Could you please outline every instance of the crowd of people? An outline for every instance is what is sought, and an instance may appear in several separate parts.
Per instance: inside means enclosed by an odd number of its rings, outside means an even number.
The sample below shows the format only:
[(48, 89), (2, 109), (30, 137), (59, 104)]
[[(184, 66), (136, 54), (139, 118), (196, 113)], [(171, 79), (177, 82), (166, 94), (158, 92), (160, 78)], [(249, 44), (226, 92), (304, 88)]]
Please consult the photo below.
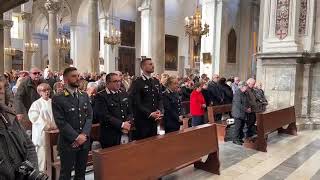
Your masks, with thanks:
[[(54, 73), (47, 68), (43, 71), (35, 67), (28, 71), (5, 73), (0, 82), (0, 114), (2, 119), (0, 126), (7, 126), (8, 122), (19, 130), (22, 143), (28, 144), (28, 150), (23, 150), (27, 155), (20, 159), (13, 155), (7, 154), (12, 159), (17, 159), (13, 167), (18, 167), (20, 162), (28, 160), (41, 171), (46, 171), (45, 137), (43, 131), (59, 129), (59, 136), (58, 149), (61, 162), (60, 179), (67, 180), (71, 179), (71, 172), (74, 166), (75, 172), (75, 179), (84, 179), (87, 157), (91, 144), (90, 138), (91, 124), (100, 122), (100, 147), (105, 148), (157, 135), (159, 124), (163, 126), (163, 130), (167, 133), (179, 130), (183, 117), (190, 113), (192, 127), (206, 123), (207, 107), (226, 104), (232, 104), (232, 111), (231, 115), (235, 120), (235, 126), (233, 142), (240, 145), (243, 143), (243, 138), (251, 138), (255, 132), (255, 113), (264, 111), (268, 103), (264, 95), (261, 83), (257, 83), (251, 78), (246, 81), (240, 81), (240, 77), (232, 77), (228, 79), (215, 74), (211, 78), (205, 74), (199, 76), (191, 75), (187, 77), (177, 77), (164, 74), (151, 76), (154, 71), (154, 66), (151, 59), (146, 58), (141, 61), (142, 76), (136, 77), (117, 71), (112, 73), (79, 73), (75, 67), (66, 68), (63, 73)], [(32, 124), (32, 132), (22, 132), (21, 123), (27, 130), (30, 123)], [(12, 180), (13, 174), (0, 175)], [(189, 107), (183, 107), (182, 102), (189, 102)], [(223, 116), (219, 114), (214, 118), (218, 120)], [(247, 130), (244, 136), (244, 126)], [(32, 142), (27, 140), (31, 136)], [(7, 148), (12, 149), (9, 144)], [(9, 138), (9, 142), (14, 143)]]

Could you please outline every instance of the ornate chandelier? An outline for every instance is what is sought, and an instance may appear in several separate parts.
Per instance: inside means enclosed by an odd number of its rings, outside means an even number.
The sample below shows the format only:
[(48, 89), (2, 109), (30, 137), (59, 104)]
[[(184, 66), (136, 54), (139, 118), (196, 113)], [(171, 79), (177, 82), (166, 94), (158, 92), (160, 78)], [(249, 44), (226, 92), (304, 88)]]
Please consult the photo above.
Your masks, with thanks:
[(202, 19), (201, 12), (197, 3), (197, 7), (193, 16), (186, 17), (185, 20), (185, 34), (192, 38), (196, 44), (198, 44), (201, 38), (201, 36), (205, 35), (208, 36), (209, 30), (209, 25), (205, 23), (203, 28), (202, 25), (201, 21)]
[(4, 51), (5, 55), (11, 56), (15, 56), (16, 54), (16, 49), (11, 47), (7, 47), (9, 48), (4, 48)]
[(56, 40), (56, 44), (59, 49), (62, 50), (69, 51), (70, 49), (70, 39), (66, 38), (64, 35), (60, 38), (57, 38)]
[(114, 16), (113, 18), (113, 1), (111, 1), (112, 5), (112, 17), (109, 31), (105, 37), (104, 38), (104, 43), (110, 45), (111, 45), (112, 50), (115, 45), (119, 45), (121, 42), (121, 32), (119, 30), (118, 31), (114, 25), (113, 20)]
[(24, 46), (27, 52), (34, 53), (38, 51), (39, 49), (39, 47), (37, 43), (33, 43), (32, 41), (28, 43), (23, 44), (25, 45)]

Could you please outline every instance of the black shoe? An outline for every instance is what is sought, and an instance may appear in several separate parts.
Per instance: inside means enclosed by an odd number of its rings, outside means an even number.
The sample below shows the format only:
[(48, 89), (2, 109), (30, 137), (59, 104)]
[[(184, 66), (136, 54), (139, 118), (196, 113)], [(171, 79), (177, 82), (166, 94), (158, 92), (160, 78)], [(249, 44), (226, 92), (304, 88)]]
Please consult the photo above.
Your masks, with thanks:
[(234, 140), (233, 143), (238, 145), (242, 145), (243, 143), (239, 140)]

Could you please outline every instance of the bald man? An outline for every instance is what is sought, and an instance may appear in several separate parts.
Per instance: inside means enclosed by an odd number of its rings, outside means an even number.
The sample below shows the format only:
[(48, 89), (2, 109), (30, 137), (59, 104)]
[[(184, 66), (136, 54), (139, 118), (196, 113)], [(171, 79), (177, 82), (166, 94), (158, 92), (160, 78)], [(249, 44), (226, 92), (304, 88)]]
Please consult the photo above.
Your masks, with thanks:
[(254, 93), (254, 89), (253, 89), (255, 86), (256, 80), (252, 78), (251, 78), (247, 80), (248, 89), (247, 89), (246, 93), (249, 105), (250, 109), (251, 107), (251, 112), (249, 113), (247, 113), (247, 119), (246, 123), (247, 127), (247, 138), (251, 138), (255, 133), (256, 111), (257, 113), (258, 111), (258, 106), (257, 99)]
[(14, 104), (15, 110), (17, 114), (17, 119), (20, 121), (25, 119), (26, 121), (27, 117), (27, 111), (28, 113), (30, 107), (33, 102), (40, 98), (40, 96), (37, 92), (37, 86), (42, 83), (46, 83), (46, 81), (41, 78), (41, 72), (39, 68), (34, 67), (30, 69), (29, 73), (29, 77), (27, 77), (23, 80), (19, 86), (15, 95)]

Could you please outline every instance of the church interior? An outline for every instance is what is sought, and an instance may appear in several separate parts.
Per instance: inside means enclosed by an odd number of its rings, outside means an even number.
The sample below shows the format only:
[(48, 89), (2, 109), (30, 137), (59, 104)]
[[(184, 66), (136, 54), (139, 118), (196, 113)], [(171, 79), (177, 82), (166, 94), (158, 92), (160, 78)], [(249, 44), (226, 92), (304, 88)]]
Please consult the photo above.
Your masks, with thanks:
[[(140, 61), (145, 58), (151, 58), (154, 64), (154, 74), (160, 75), (164, 73), (171, 76), (186, 77), (205, 74), (210, 78), (215, 74), (225, 77), (238, 77), (242, 80), (253, 78), (260, 83), (268, 101), (267, 109), (278, 109), (284, 107), (294, 107), (294, 110), (283, 111), (271, 116), (262, 115), (258, 118), (281, 121), (289, 117), (295, 119), (295, 136), (275, 132), (287, 124), (276, 127), (277, 122), (263, 125), (269, 135), (261, 134), (267, 143), (265, 151), (246, 146), (239, 146), (222, 140), (215, 136), (218, 148), (217, 152), (208, 151), (212, 147), (195, 148), (199, 151), (185, 151), (185, 155), (194, 155), (189, 161), (201, 158), (208, 162), (208, 168), (212, 168), (218, 164), (209, 164), (209, 160), (215, 159), (218, 153), (219, 173), (198, 168), (196, 164), (187, 166), (182, 157), (176, 161), (184, 163), (177, 165), (177, 170), (173, 171), (166, 170), (159, 174), (164, 180), (247, 179), (273, 180), (278, 179), (294, 180), (309, 179), (316, 180), (320, 179), (320, 113), (319, 109), (320, 99), (320, 1), (316, 0), (0, 0), (0, 74), (14, 70), (29, 71), (33, 66), (43, 70), (47, 68), (55, 72), (61, 72), (67, 67), (76, 67), (79, 72), (98, 74), (102, 72), (108, 73), (119, 71), (134, 76), (141, 76)], [(98, 177), (97, 173), (104, 174), (103, 169), (96, 170), (94, 162), (87, 168), (86, 179), (105, 179), (105, 177)], [(132, 152), (139, 152), (138, 143), (132, 145), (132, 151), (130, 155), (136, 162), (135, 166), (139, 166), (139, 159)], [(167, 135), (178, 141), (187, 130), (181, 134)], [(166, 143), (172, 143), (164, 137), (158, 144), (160, 148)], [(158, 149), (154, 141), (155, 153), (166, 153)], [(93, 158), (104, 157), (102, 152)], [(220, 132), (219, 125), (212, 130)], [(186, 144), (181, 143), (181, 147), (188, 149)], [(104, 162), (114, 162), (111, 157)], [(170, 150), (182, 153), (178, 148)], [(166, 162), (158, 167), (164, 169)], [(149, 166), (158, 166), (156, 161)], [(117, 172), (126, 173), (124, 168)], [(190, 142), (192, 147), (192, 136), (190, 132)], [(145, 171), (152, 171), (152, 168), (145, 168)], [(118, 167), (126, 167), (123, 162)], [(142, 168), (136, 174), (142, 173)], [(183, 164), (185, 168), (178, 168)], [(121, 152), (127, 152), (123, 148)], [(99, 161), (101, 167), (103, 162)]]

